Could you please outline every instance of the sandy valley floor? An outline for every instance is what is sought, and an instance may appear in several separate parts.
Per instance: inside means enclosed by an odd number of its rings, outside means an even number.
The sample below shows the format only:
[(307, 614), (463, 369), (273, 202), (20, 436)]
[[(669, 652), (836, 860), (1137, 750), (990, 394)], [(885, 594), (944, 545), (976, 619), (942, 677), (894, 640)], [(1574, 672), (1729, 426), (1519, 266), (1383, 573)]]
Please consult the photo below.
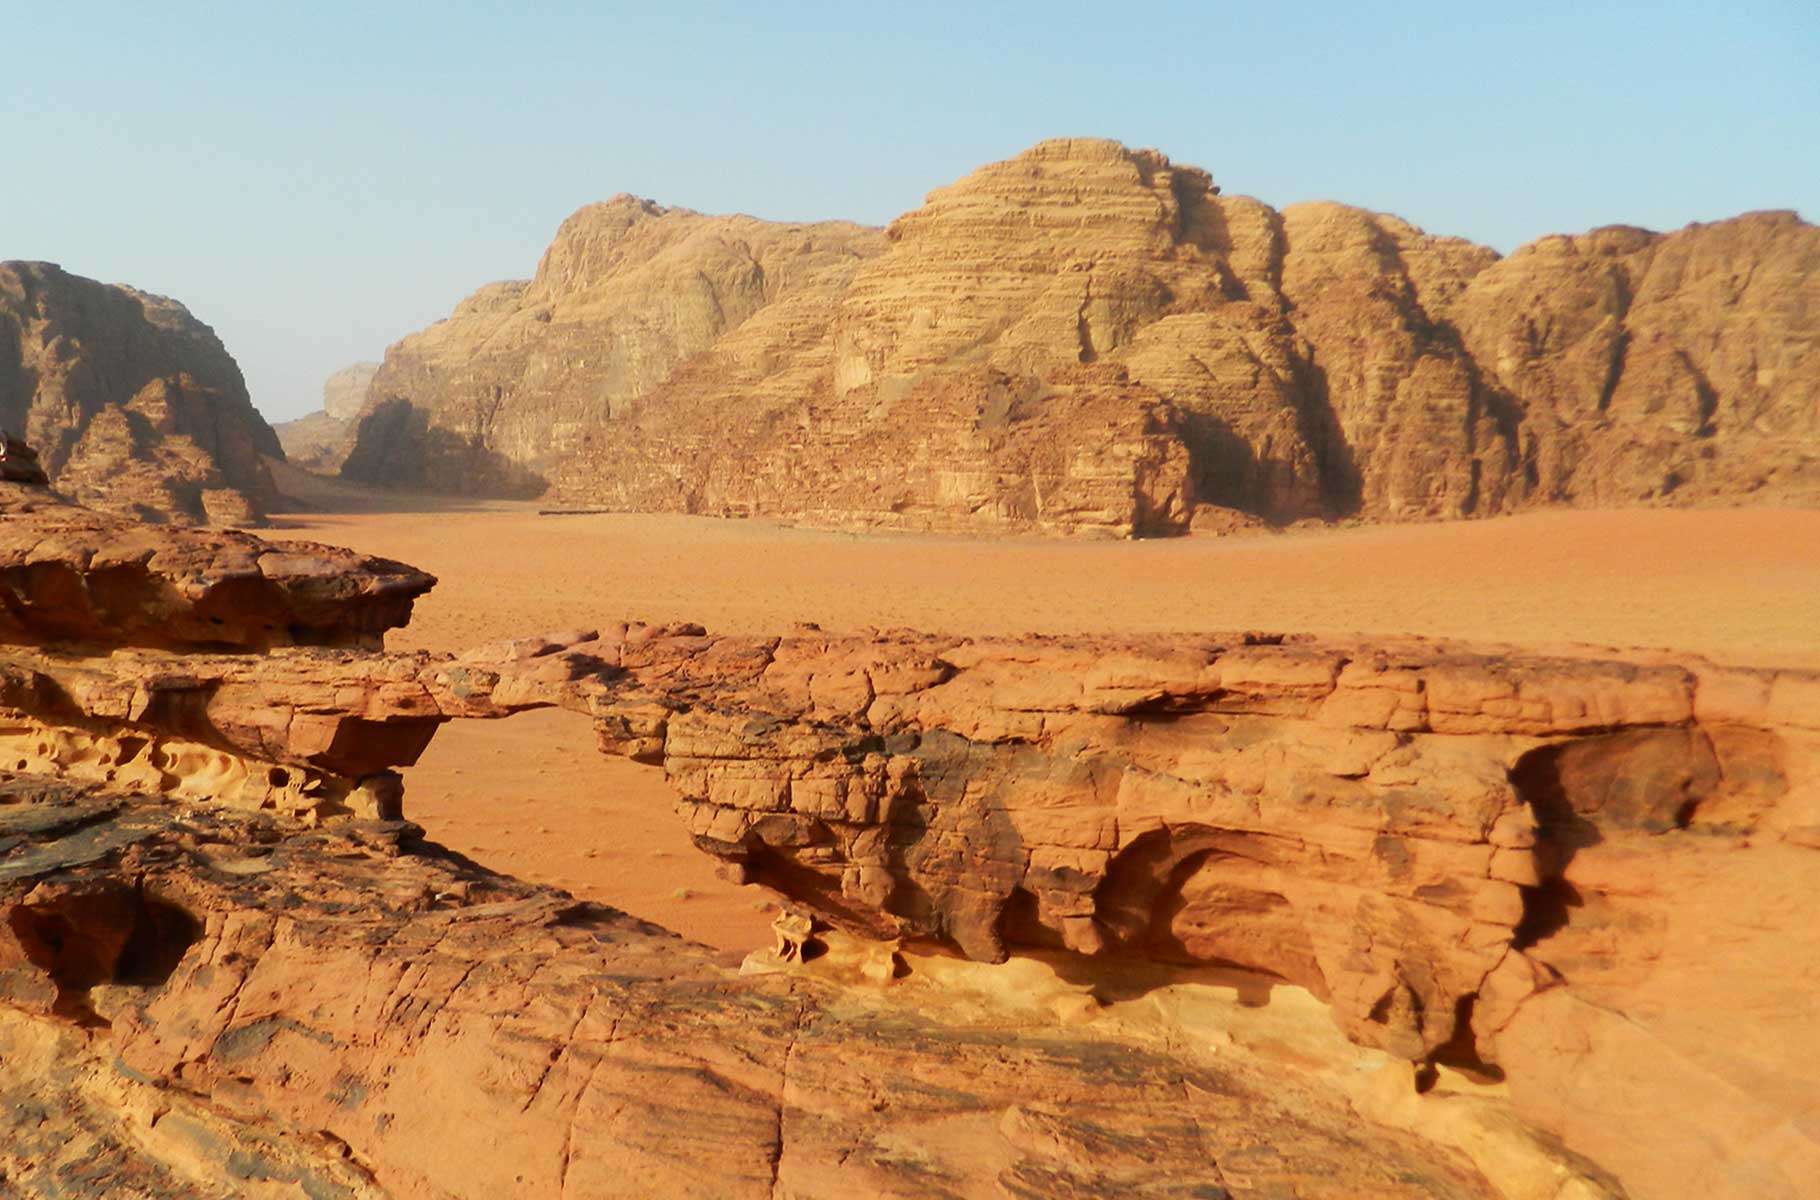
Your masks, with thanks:
[[(896, 626), (972, 634), (1258, 630), (1422, 634), (1541, 647), (1577, 644), (1676, 648), (1736, 663), (1820, 667), (1820, 512), (1774, 510), (1561, 512), (1446, 524), (1366, 527), (1240, 538), (1121, 542), (852, 535), (678, 516), (540, 516), (528, 505), (488, 504), (281, 517), (270, 536), (321, 540), (399, 559), (436, 573), (442, 581), (390, 647), (452, 651), (499, 637), (627, 619), (699, 621), (713, 631), (776, 633), (805, 620), (833, 630)], [(499, 869), (553, 883), (732, 950), (763, 942), (771, 915), (760, 893), (720, 883), (670, 813), (670, 793), (656, 770), (598, 756), (584, 717), (536, 712), (501, 722), (454, 722), (407, 775), (407, 811), (437, 838)]]

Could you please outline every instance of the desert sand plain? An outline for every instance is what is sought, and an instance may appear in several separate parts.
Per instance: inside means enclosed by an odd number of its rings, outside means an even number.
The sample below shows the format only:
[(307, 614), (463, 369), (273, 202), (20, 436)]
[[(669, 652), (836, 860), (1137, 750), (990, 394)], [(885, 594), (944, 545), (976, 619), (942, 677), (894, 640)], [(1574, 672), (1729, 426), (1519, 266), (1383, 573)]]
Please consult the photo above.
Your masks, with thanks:
[[(1820, 667), (1820, 512), (1776, 509), (1557, 511), (1464, 522), (1321, 529), (1209, 539), (1099, 541), (845, 534), (748, 521), (638, 514), (539, 515), (534, 505), (317, 494), (342, 511), (280, 515), (270, 536), (321, 541), (399, 559), (435, 573), (441, 581), (388, 647), (452, 652), (503, 637), (628, 620), (700, 622), (711, 631), (765, 634), (810, 621), (832, 631), (901, 627), (973, 635), (1252, 630), (1331, 633), (1405, 633), (1569, 651), (1576, 646), (1672, 648), (1738, 664)], [(656, 769), (598, 755), (585, 717), (545, 710), (498, 722), (454, 721), (407, 774), (407, 813), (437, 839), (496, 868), (620, 908), (734, 953), (766, 942), (773, 909), (761, 892), (721, 882), (671, 813), (672, 795)]]

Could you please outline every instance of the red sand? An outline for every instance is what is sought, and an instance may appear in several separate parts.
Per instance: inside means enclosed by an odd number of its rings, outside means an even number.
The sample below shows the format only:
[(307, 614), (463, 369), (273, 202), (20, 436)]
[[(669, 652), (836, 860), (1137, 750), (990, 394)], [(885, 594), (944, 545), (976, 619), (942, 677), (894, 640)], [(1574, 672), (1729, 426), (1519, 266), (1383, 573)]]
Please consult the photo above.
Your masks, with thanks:
[[(399, 559), (436, 573), (442, 581), (389, 646), (452, 651), (506, 636), (630, 619), (699, 621), (712, 631), (776, 633), (805, 620), (833, 630), (896, 626), (971, 634), (1257, 630), (1421, 634), (1540, 647), (1584, 644), (1688, 650), (1733, 663), (1820, 667), (1820, 512), (1779, 510), (1558, 512), (1445, 524), (1365, 527), (1239, 538), (1115, 542), (855, 535), (783, 528), (769, 523), (642, 515), (539, 516), (526, 505), (485, 504), (418, 511), (312, 514), (282, 519), (272, 536), (321, 540)], [(762, 893), (721, 884), (670, 813), (671, 794), (655, 770), (599, 756), (583, 717), (535, 712), (503, 722), (458, 722), (443, 731), (407, 779), (407, 810), (440, 840), (493, 866), (626, 909), (711, 944), (746, 949), (766, 939)]]

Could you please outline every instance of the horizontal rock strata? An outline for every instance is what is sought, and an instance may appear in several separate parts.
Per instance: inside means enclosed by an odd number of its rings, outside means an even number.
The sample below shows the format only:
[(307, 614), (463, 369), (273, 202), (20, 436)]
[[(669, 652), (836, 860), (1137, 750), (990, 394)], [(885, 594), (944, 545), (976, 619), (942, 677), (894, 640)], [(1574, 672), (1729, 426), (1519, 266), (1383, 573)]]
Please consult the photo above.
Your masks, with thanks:
[[(1313, 990), (1352, 1040), (1407, 1058), (1506, 1079), (1520, 1115), (1618, 1174), (1637, 1196), (1670, 1196), (1669, 1179), (1701, 1177), (1714, 1195), (1790, 1195), (1815, 1146), (1782, 1130), (1820, 1102), (1785, 1047), (1816, 1035), (1804, 997), (1820, 975), (1820, 954), (1799, 898), (1820, 882), (1819, 732), (1811, 673), (1725, 670), (1700, 663), (1543, 659), (1417, 643), (1378, 646), (1209, 639), (983, 643), (914, 637), (721, 639), (690, 629), (630, 628), (599, 638), (530, 640), (456, 660), (287, 648), (263, 657), (184, 655), (181, 680), (130, 679), (164, 665), (121, 651), (104, 668), (13, 650), (7, 676), (42, 681), (13, 706), (66, 695), (82, 710), (45, 721), (92, 734), (61, 743), (32, 728), (7, 742), (41, 748), (3, 766), (125, 784), (148, 776), (130, 755), (143, 738), (169, 794), (322, 818), (397, 815), (389, 768), (413, 760), (441, 721), (558, 703), (593, 715), (604, 749), (662, 765), (699, 846), (837, 925), (872, 936), (951, 944), (981, 960), (1023, 951), (1071, 950), (1084, 964), (1156, 961), (1248, 968)], [(1613, 1107), (1672, 1136), (1640, 1143), (1595, 1116)], [(1613, 1097), (1602, 1082), (1620, 1069), (1653, 1082)], [(1712, 1100), (1690, 1107), (1666, 1099), (1689, 1087)], [(1741, 904), (1754, 914), (1742, 930), (1729, 917)], [(1782, 1191), (1742, 1189), (1761, 1175)]]
[(705, 217), (625, 197), (579, 211), (559, 232), (533, 281), (482, 288), (447, 320), (396, 344), (374, 382), (344, 470), (361, 481), (495, 494), (535, 494), (549, 484), (563, 506), (775, 517), (853, 527), (1132, 535), (1225, 528), (1235, 512), (1274, 522), (1337, 517), (1395, 520), (1483, 515), (1537, 506), (1820, 501), (1819, 231), (1791, 213), (1757, 213), (1661, 235), (1623, 226), (1541, 239), (1505, 257), (1461, 239), (1432, 236), (1396, 218), (1327, 202), (1273, 208), (1221, 192), (1206, 172), (1107, 141), (1068, 139), (1044, 143), (937, 190), (883, 232)]
[(74, 276), (49, 263), (0, 262), (0, 429), (23, 437), (39, 451), (54, 487), (87, 505), (155, 522), (255, 524), (278, 496), (261, 456), (284, 457), (278, 438), (252, 405), (240, 370), (215, 333), (174, 300)]

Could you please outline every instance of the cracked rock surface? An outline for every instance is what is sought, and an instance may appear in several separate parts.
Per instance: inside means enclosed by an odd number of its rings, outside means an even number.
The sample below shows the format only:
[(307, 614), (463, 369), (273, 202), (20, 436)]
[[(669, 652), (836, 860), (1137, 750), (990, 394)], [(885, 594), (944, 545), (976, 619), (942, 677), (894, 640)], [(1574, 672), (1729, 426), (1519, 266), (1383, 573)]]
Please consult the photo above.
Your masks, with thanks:
[(1488, 1197), (1496, 1194), (1464, 1157), (1359, 1118), (1338, 1096), (1235, 1062), (1049, 1020), (967, 1019), (798, 975), (739, 976), (706, 950), (620, 913), (498, 876), (426, 842), (406, 823), (354, 822), (311, 830), (272, 816), (58, 793), (35, 780), (0, 779), (0, 1104), (0, 1182), (20, 1195), (406, 1197), (801, 1196)]

